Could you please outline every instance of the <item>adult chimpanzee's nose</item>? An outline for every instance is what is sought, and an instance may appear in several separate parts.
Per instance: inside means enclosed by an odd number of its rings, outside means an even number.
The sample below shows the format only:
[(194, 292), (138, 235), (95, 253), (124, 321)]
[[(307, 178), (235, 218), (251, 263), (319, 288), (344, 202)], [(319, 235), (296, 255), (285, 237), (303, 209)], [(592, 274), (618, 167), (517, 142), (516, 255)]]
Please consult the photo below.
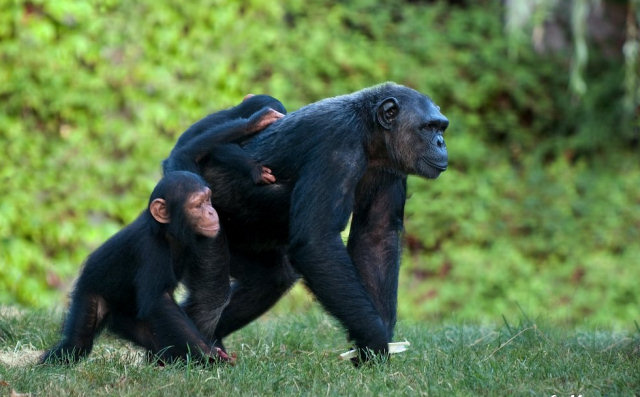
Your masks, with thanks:
[[(436, 134), (433, 138), (431, 143), (439, 148), (443, 148), (446, 147), (445, 141), (443, 136), (441, 135), (443, 134)], [(446, 127), (447, 126), (443, 127), (446, 128)]]

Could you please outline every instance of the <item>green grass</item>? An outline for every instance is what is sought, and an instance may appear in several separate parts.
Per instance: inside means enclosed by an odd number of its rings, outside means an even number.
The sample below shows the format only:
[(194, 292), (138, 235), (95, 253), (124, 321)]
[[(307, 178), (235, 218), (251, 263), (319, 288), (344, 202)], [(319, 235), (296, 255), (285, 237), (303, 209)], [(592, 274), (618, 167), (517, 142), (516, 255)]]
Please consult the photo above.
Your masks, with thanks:
[(603, 330), (570, 330), (537, 324), (525, 318), (513, 321), (497, 318), (494, 326), (467, 324), (414, 324), (399, 322), (395, 340), (409, 340), (411, 344), (409, 351), (393, 356), (388, 362), (356, 368), (336, 357), (348, 348), (343, 332), (332, 319), (314, 307), (307, 314), (268, 316), (250, 325), (226, 340), (229, 350), (238, 354), (238, 363), (234, 368), (226, 365), (203, 367), (186, 363), (161, 368), (141, 363), (139, 350), (108, 335), (102, 336), (90, 358), (73, 367), (39, 366), (34, 364), (40, 349), (55, 343), (61, 315), (39, 311), (19, 312), (5, 308), (0, 311), (0, 395), (8, 395), (13, 391), (35, 395), (129, 395), (133, 396), (196, 395), (452, 395), (506, 395), (565, 396), (632, 395), (640, 393), (640, 329), (618, 332)]

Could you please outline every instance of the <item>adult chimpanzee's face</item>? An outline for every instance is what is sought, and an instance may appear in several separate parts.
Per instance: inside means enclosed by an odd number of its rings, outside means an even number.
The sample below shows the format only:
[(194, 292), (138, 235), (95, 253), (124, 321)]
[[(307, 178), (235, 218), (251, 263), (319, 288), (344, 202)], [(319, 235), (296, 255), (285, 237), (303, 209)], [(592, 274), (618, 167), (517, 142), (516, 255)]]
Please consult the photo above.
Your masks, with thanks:
[(191, 193), (185, 202), (185, 212), (188, 220), (193, 229), (196, 233), (206, 237), (214, 237), (218, 234), (220, 227), (218, 214), (211, 204), (211, 190), (208, 188), (197, 192)]
[(378, 108), (378, 123), (386, 130), (385, 139), (389, 157), (400, 170), (410, 174), (414, 174), (429, 178), (435, 178), (448, 167), (448, 154), (443, 135), (449, 123), (448, 119), (440, 113), (440, 108), (427, 97), (416, 92), (416, 95), (398, 99), (390, 97), (384, 100)]
[(423, 99), (421, 109), (423, 111), (416, 115), (415, 120), (412, 124), (414, 132), (418, 138), (418, 146), (421, 150), (416, 160), (415, 167), (415, 173), (428, 178), (435, 178), (448, 167), (448, 154), (446, 144), (443, 135), (449, 124), (448, 119), (440, 112), (440, 108), (427, 98)]

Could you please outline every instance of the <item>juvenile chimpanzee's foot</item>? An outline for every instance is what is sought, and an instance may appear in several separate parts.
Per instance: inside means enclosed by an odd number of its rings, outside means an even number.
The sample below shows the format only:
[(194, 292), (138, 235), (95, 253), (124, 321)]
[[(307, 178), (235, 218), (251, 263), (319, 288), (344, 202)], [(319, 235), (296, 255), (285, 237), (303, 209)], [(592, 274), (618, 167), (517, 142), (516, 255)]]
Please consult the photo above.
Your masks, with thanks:
[(271, 184), (276, 182), (276, 177), (273, 175), (272, 170), (267, 167), (258, 164), (253, 168), (252, 173), (252, 179), (255, 184)]
[(88, 352), (74, 347), (70, 348), (60, 347), (56, 347), (46, 352), (40, 357), (39, 362), (41, 364), (61, 364), (66, 365), (76, 363), (82, 358), (86, 356)]

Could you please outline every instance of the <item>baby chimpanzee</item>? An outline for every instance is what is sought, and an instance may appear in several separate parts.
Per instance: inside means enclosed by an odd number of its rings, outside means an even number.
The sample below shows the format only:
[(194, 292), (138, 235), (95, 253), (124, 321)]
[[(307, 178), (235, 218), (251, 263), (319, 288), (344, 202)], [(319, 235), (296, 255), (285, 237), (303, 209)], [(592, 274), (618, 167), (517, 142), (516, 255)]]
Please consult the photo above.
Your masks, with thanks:
[(276, 179), (272, 174), (270, 169), (257, 163), (238, 144), (284, 116), (286, 109), (279, 100), (267, 95), (254, 95), (250, 94), (237, 106), (210, 114), (201, 120), (195, 123), (181, 135), (168, 158), (163, 161), (164, 173), (179, 170), (186, 170), (201, 174), (201, 165), (210, 162), (219, 163), (241, 171), (251, 177), (256, 184), (267, 184), (274, 183)]

